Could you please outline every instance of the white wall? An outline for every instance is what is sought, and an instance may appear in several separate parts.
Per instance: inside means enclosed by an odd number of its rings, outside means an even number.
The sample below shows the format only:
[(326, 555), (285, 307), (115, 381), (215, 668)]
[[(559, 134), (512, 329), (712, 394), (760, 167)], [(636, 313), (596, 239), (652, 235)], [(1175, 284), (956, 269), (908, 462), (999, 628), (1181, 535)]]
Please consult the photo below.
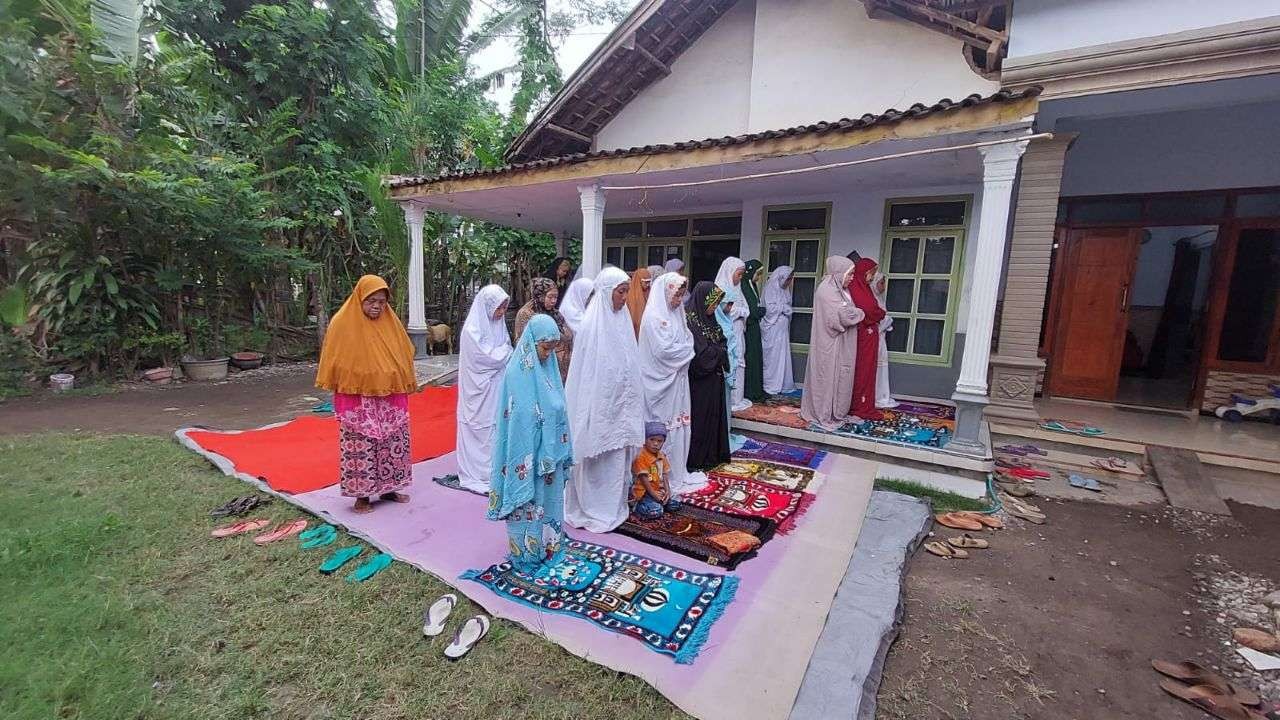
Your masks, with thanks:
[(727, 136), (877, 114), (891, 108), (902, 110), (915, 103), (932, 104), (943, 98), (959, 99), (972, 93), (991, 94), (1000, 86), (975, 74), (963, 58), (961, 42), (902, 20), (869, 20), (861, 3), (844, 0), (741, 0), (673, 63), (672, 74), (645, 89), (596, 135), (597, 150)]
[(670, 75), (650, 85), (635, 98), (607, 125), (596, 136), (595, 149), (614, 149), (742, 134), (746, 132), (749, 110), (755, 6), (754, 0), (740, 0), (673, 63)]
[(1259, 18), (1280, 15), (1280, 0), (1018, 0), (1013, 5), (1008, 58), (1016, 58), (1141, 38), (1151, 37)]
[(1063, 196), (1095, 195), (1252, 187), (1280, 185), (1280, 144), (1276, 130), (1280, 125), (1280, 102), (1267, 103), (1127, 117), (1082, 120), (1064, 119), (1058, 122), (1055, 130), (1080, 132), (1067, 154), (1061, 192)]

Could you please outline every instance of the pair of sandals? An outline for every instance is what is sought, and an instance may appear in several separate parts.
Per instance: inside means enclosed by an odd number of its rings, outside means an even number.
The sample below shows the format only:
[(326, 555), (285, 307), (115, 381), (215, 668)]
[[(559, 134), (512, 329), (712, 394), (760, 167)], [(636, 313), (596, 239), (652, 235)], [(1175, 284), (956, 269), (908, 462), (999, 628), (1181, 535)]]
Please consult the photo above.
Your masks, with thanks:
[[(368, 580), (378, 573), (391, 565), (394, 559), (391, 555), (384, 553), (378, 553), (360, 565), (344, 578), (349, 582), (361, 583)], [(319, 570), (322, 574), (331, 575), (362, 554), (365, 547), (359, 545), (353, 545), (336, 550), (320, 565)]]
[(990, 544), (986, 539), (976, 538), (965, 532), (962, 536), (948, 538), (945, 543), (938, 541), (933, 541), (925, 544), (925, 549), (932, 554), (948, 559), (969, 559), (969, 549), (981, 550), (990, 549)]
[(1044, 524), (1047, 518), (1040, 508), (1020, 497), (1016, 497), (1002, 492), (1000, 498), (1003, 510), (1011, 516), (1039, 525)]
[(970, 511), (963, 511), (936, 514), (934, 519), (939, 524), (950, 528), (971, 531), (980, 531), (986, 528), (1001, 529), (1005, 526), (1001, 520), (993, 515)]
[(214, 518), (234, 516), (242, 516), (257, 508), (270, 503), (271, 497), (252, 495), (237, 497), (210, 511), (209, 515)]
[(1223, 677), (1191, 661), (1173, 662), (1161, 660), (1152, 660), (1152, 667), (1162, 675), (1167, 676), (1159, 681), (1160, 687), (1169, 694), (1188, 703), (1221, 720), (1265, 720), (1265, 716), (1252, 708), (1261, 705), (1261, 698), (1254, 691), (1235, 686)]
[[(464, 622), (454, 635), (453, 639), (444, 651), (444, 656), (454, 662), (466, 655), (489, 631), (491, 624), (489, 618), (483, 615), (475, 615)], [(441, 596), (425, 610), (422, 631), (424, 636), (429, 638), (439, 636), (444, 632), (446, 623), (458, 601), (457, 595), (451, 593)]]
[(325, 547), (336, 541), (338, 537), (338, 531), (332, 524), (324, 524), (298, 534), (301, 542), (301, 548), (305, 550)]
[[(253, 538), (253, 542), (260, 546), (275, 542), (290, 536), (300, 533), (307, 528), (308, 522), (302, 518), (290, 521), (283, 521), (270, 530), (259, 534)], [(225, 538), (257, 531), (262, 529), (269, 525), (270, 521), (266, 519), (253, 519), (240, 521), (216, 528), (210, 533), (213, 538)]]
[(997, 447), (996, 451), (1002, 453), (1021, 457), (1025, 457), (1031, 455), (1047, 456), (1048, 452), (1032, 444), (1024, 444), (1022, 445), (1005, 445)]

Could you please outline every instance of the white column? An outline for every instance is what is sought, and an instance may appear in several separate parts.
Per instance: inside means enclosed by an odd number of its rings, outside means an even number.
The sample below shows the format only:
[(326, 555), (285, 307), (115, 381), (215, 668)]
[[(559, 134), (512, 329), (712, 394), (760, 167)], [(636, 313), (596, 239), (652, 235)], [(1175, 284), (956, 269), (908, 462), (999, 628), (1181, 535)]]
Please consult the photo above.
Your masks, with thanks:
[(969, 279), (970, 291), (963, 357), (956, 392), (986, 397), (988, 390), (987, 376), (996, 303), (1005, 250), (1013, 187), (1019, 159), (1026, 147), (1027, 141), (980, 147), (984, 167), (982, 199), (974, 264)]
[(425, 312), (423, 233), (425, 210), (420, 204), (409, 201), (401, 204), (408, 230), (409, 258), (407, 283), (408, 291), (408, 315), (407, 330), (419, 355), (425, 354), (425, 343), (427, 330)]
[(603, 225), (605, 205), (605, 196), (598, 183), (578, 186), (582, 216), (582, 277), (594, 278), (603, 267)]

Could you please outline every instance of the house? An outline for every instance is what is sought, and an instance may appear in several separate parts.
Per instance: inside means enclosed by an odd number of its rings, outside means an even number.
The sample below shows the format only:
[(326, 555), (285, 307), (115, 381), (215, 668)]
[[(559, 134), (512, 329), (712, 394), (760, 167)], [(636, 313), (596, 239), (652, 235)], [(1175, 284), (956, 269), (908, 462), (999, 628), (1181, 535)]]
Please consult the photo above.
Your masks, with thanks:
[[(1202, 349), (1193, 398), (1212, 398), (1222, 373), (1271, 378), (1280, 359), (1276, 305), (1277, 226), (1261, 218), (1280, 214), (1280, 163), (1276, 163), (1276, 39), (1280, 37), (1280, 9), (1275, 1), (1148, 1), (952, 0), (643, 0), (510, 146), (503, 167), (434, 177), (393, 177), (390, 192), (403, 205), (413, 240), (411, 267), (420, 267), (422, 213), (434, 210), (580, 239), (585, 273), (610, 263), (626, 270), (682, 257), (693, 280), (710, 279), (726, 255), (796, 268), (792, 337), (798, 375), (803, 372), (813, 291), (829, 256), (854, 252), (877, 259), (889, 279), (891, 383), (896, 394), (954, 402), (957, 427), (944, 453), (972, 470), (991, 467), (983, 412), (1034, 418), (1036, 391), (1121, 402), (1118, 378), (1136, 368), (1165, 368), (1168, 378), (1187, 376), (1185, 347)], [(421, 280), (411, 271), (409, 331), (422, 333)], [(1164, 397), (1166, 377), (1141, 376), (1134, 393)], [(1164, 282), (1149, 266), (1177, 276)]]

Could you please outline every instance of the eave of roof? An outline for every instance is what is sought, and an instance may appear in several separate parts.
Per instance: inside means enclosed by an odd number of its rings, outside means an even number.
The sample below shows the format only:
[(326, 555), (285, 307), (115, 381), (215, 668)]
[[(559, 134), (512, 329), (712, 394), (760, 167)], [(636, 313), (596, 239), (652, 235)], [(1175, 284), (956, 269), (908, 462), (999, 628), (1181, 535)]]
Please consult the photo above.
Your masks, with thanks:
[(989, 96), (971, 95), (959, 101), (943, 99), (931, 105), (914, 104), (905, 110), (890, 109), (876, 115), (868, 114), (861, 117), (747, 134), (666, 144), (578, 153), (484, 169), (463, 170), (430, 177), (416, 176), (391, 176), (384, 181), (392, 191), (474, 178), (490, 178), (589, 162), (594, 160), (678, 153), (709, 148), (724, 148), (783, 138), (844, 133), (881, 126), (889, 126), (908, 121), (990, 105), (1014, 103), (1036, 97), (1041, 92), (1038, 86), (1019, 90), (1001, 90)]

